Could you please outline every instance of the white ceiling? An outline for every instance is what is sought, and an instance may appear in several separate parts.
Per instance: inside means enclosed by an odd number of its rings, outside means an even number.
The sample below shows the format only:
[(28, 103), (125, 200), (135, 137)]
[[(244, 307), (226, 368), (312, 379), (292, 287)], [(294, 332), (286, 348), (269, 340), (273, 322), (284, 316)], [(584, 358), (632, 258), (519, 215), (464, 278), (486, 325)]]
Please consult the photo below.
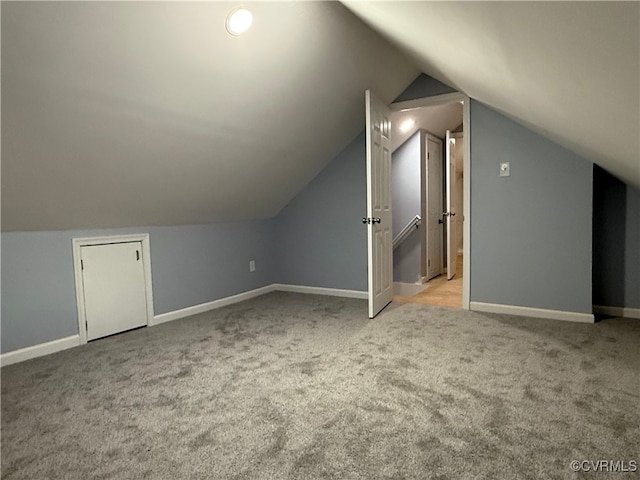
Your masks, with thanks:
[(207, 2), (1, 2), (2, 25), (2, 231), (45, 230), (188, 224), (273, 217), (363, 128), (363, 90), (371, 87), (385, 102), (391, 102), (422, 70), (594, 161), (626, 181), (640, 186), (640, 3), (621, 3), (519, 2), (346, 2), (375, 32), (337, 2), (260, 2), (247, 4), (255, 13), (254, 27), (241, 37), (230, 37), (223, 28), (226, 15), (237, 3)]
[[(445, 138), (447, 129), (452, 131), (462, 124), (463, 120), (463, 105), (458, 102), (451, 103), (408, 110), (392, 112), (390, 118), (392, 126), (391, 139), (391, 149), (394, 151), (410, 138), (414, 133), (420, 129), (424, 130), (442, 139)], [(411, 129), (403, 132), (400, 128), (406, 120), (413, 120), (415, 123)]]
[(244, 36), (232, 37), (224, 29), (225, 17), (238, 3), (206, 2), (2, 2), (2, 231), (68, 229), (187, 224), (272, 217), (363, 129), (364, 120), (364, 90), (372, 87), (385, 102), (390, 102), (420, 73), (413, 63), (337, 2), (263, 2), (245, 4), (254, 11), (254, 25)]
[(364, 2), (347, 0), (343, 2), (367, 23), (409, 54), (424, 72), (487, 104), (605, 168), (627, 182), (640, 188), (640, 2)]

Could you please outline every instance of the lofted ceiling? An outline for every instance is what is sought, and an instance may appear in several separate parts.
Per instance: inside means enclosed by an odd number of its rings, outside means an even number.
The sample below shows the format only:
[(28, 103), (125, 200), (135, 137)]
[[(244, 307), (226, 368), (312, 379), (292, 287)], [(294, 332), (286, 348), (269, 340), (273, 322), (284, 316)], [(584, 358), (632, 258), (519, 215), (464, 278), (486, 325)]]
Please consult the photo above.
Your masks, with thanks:
[(344, 2), (287, 2), (243, 3), (255, 12), (254, 26), (244, 35), (232, 38), (223, 28), (226, 16), (239, 2), (9, 2), (0, 3), (2, 25), (2, 231), (47, 230), (190, 224), (274, 217), (363, 127), (363, 91), (368, 87), (389, 103), (422, 71), (471, 96), (595, 162), (627, 182), (640, 187), (640, 3), (634, 2)]
[(1, 2), (2, 32), (2, 231), (49, 230), (191, 224), (274, 217), (364, 126), (364, 90), (371, 87), (385, 102), (390, 102), (420, 73), (412, 62), (338, 2), (269, 2), (243, 3), (254, 12), (254, 24), (246, 34), (233, 38), (224, 29), (225, 17), (239, 3), (211, 2)]
[(634, 2), (385, 2), (365, 2), (348, 0), (343, 3), (372, 27), (413, 58), (422, 71), (488, 105), (603, 167), (629, 184), (640, 186), (640, 2)]

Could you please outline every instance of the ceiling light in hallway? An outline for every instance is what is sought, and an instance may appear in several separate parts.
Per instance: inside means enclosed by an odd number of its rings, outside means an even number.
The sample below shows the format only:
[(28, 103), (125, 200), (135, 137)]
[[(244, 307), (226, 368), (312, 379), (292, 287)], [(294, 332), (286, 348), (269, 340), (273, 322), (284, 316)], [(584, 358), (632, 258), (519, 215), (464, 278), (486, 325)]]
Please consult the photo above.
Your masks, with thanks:
[(404, 133), (408, 132), (415, 124), (415, 120), (413, 119), (406, 119), (400, 126), (400, 130)]

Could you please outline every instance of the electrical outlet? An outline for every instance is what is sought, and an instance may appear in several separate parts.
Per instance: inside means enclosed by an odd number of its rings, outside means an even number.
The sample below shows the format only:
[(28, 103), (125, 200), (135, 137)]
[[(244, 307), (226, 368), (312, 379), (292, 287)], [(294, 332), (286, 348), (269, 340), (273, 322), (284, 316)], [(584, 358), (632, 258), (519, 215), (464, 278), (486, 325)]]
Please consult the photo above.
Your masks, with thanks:
[(256, 265), (255, 260), (250, 260), (249, 263), (249, 271), (251, 272), (255, 272), (256, 268)]
[(510, 162), (503, 162), (501, 163), (500, 164), (500, 176), (503, 177), (509, 177), (510, 175)]

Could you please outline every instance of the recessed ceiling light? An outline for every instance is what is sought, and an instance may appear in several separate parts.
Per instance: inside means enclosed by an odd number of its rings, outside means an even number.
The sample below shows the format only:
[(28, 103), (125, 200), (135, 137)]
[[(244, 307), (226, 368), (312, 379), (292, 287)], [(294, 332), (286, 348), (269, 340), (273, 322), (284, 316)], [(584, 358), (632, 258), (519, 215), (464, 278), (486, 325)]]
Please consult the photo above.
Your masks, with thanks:
[(406, 119), (400, 126), (400, 128), (401, 132), (405, 133), (409, 131), (415, 124), (415, 120), (413, 119)]
[(225, 26), (229, 34), (236, 36), (241, 34), (248, 30), (252, 24), (253, 18), (252, 12), (245, 8), (238, 8), (229, 14), (226, 19)]

